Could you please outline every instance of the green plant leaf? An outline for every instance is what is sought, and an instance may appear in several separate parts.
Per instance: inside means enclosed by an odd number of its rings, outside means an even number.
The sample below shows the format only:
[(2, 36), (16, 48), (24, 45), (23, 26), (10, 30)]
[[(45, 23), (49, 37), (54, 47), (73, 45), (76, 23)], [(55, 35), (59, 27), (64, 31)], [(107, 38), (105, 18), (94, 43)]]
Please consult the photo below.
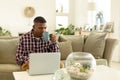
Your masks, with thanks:
[(64, 26), (62, 24), (58, 24), (58, 26)]
[(5, 29), (2, 29), (2, 27), (0, 27), (0, 36), (11, 36), (11, 32)]
[[(68, 28), (61, 27), (63, 28), (57, 29), (54, 31), (57, 32), (59, 34), (70, 35), (74, 35), (75, 26), (71, 24), (66, 27)], [(57, 25), (61, 26), (63, 25), (59, 24)]]

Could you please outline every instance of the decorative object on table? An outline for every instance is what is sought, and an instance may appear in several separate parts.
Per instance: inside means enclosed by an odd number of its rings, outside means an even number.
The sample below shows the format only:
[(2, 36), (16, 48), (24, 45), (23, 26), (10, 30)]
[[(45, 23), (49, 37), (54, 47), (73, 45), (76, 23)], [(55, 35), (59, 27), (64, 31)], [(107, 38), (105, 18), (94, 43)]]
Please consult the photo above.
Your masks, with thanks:
[(99, 29), (99, 31), (103, 32), (104, 28), (104, 24), (100, 24)]
[(104, 29), (104, 32), (114, 32), (114, 28), (113, 30), (114, 26), (114, 22), (107, 22)]
[(54, 73), (53, 80), (70, 80), (70, 77), (65, 68), (63, 68), (58, 70)]
[(5, 29), (3, 29), (0, 25), (0, 36), (11, 36), (11, 32)]
[(93, 30), (93, 31), (98, 32), (103, 32), (104, 30), (104, 24), (99, 24), (101, 25), (94, 25)]
[[(74, 35), (75, 27), (75, 26), (71, 24), (66, 27), (68, 28), (61, 27), (60, 29), (56, 29), (55, 31), (57, 34), (70, 35)], [(60, 26), (64, 26), (62, 24), (58, 24)]]
[(67, 57), (65, 65), (66, 65), (66, 69), (71, 78), (71, 80), (86, 80), (92, 75), (95, 70), (96, 64), (95, 58), (89, 53), (83, 52), (74, 52), (72, 53)]
[(82, 32), (82, 27), (78, 28), (79, 27), (75, 28), (74, 35), (80, 35)]
[(90, 25), (86, 24), (85, 24), (83, 28), (83, 31), (90, 31), (91, 27)]

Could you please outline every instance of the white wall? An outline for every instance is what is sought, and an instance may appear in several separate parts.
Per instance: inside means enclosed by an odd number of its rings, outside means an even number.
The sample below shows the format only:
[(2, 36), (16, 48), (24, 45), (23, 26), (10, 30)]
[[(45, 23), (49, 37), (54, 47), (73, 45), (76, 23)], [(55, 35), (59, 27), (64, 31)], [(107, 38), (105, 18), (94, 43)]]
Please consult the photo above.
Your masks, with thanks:
[[(114, 32), (113, 37), (118, 38), (120, 41), (120, 3), (119, 5), (120, 1), (120, 0), (111, 0), (111, 21), (114, 21), (115, 25), (114, 23)], [(113, 57), (113, 61), (120, 61), (120, 43), (119, 43), (114, 53)]]
[(74, 20), (74, 24), (78, 27), (80, 27), (86, 24), (87, 24), (88, 19), (87, 21), (88, 15), (88, 0), (74, 0), (75, 2), (75, 6), (74, 10), (75, 8), (74, 13), (74, 17), (75, 15)]
[(113, 33), (115, 33), (115, 37), (120, 38), (119, 34), (120, 36), (120, 3), (119, 5), (120, 1), (120, 0), (111, 0), (111, 21), (114, 21), (115, 25), (114, 23), (114, 28), (115, 32)]
[(75, 20), (75, 7), (76, 3), (75, 5), (75, 0), (68, 0), (70, 1), (69, 6), (69, 13), (70, 11), (69, 16), (69, 24), (74, 24)]
[[(54, 28), (55, 30), (55, 0), (12, 0), (8, 2), (8, 0), (0, 0), (0, 25), (4, 28), (6, 28), (10, 30), (14, 36), (18, 35), (18, 32), (25, 32), (31, 30), (33, 22), (33, 19), (37, 16), (41, 16), (45, 17), (48, 23), (47, 22), (48, 27), (48, 31), (49, 29), (52, 33)], [(24, 12), (23, 12), (25, 7), (28, 7), (26, 6), (30, 6), (34, 7), (36, 12), (34, 17), (30, 19), (29, 19), (24, 16)], [(30, 22), (30, 26), (29, 24)]]
[[(50, 32), (54, 32), (55, 26), (55, 0), (13, 0), (9, 1), (9, 2), (8, 4), (8, 0), (0, 0), (0, 24), (2, 27), (11, 31), (13, 36), (17, 36), (19, 32), (26, 32), (30, 30), (32, 28), (33, 20), (36, 16), (41, 16), (45, 17), (48, 23), (47, 22), (48, 28), (48, 29)], [(69, 23), (75, 24), (78, 28), (79, 27), (82, 25), (82, 26), (87, 23), (87, 0), (69, 0), (71, 1), (70, 5), (71, 5), (70, 13), (69, 17), (70, 17)], [(23, 12), (25, 8), (25, 7), (30, 6), (31, 6), (36, 9), (34, 10), (36, 11), (35, 16), (29, 19), (24, 16), (24, 12)]]

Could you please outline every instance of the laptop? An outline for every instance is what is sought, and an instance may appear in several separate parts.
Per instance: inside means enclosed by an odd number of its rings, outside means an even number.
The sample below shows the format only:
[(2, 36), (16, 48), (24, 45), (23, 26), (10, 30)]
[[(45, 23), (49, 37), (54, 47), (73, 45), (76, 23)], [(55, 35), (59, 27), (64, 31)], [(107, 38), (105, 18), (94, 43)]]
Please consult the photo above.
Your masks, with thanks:
[(54, 52), (56, 53), (52, 52), (50, 53), (31, 53), (29, 56), (30, 60), (29, 58), (29, 70), (28, 71), (29, 75), (33, 75), (46, 74), (52, 74), (56, 72), (56, 70), (60, 69), (60, 52)]

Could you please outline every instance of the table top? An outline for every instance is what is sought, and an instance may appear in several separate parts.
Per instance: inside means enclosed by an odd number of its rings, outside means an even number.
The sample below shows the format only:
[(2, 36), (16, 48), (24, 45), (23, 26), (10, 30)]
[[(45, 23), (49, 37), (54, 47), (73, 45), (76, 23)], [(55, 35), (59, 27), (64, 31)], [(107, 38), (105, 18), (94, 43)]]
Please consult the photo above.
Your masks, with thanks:
[[(93, 74), (88, 80), (120, 80), (120, 71), (117, 70), (106, 66), (100, 65), (101, 66), (97, 66), (95, 72)], [(13, 72), (13, 73), (15, 80), (53, 80), (53, 76), (55, 75), (52, 74), (47, 75), (43, 75), (29, 76), (29, 75), (26, 71), (22, 71), (20, 72)], [(69, 80), (67, 79), (60, 79), (63, 80)], [(63, 70), (65, 70), (64, 68)]]
[(13, 73), (15, 80), (52, 80), (53, 76), (53, 74), (46, 75), (42, 75), (30, 76), (29, 75), (27, 71), (23, 71), (19, 72), (13, 72)]

